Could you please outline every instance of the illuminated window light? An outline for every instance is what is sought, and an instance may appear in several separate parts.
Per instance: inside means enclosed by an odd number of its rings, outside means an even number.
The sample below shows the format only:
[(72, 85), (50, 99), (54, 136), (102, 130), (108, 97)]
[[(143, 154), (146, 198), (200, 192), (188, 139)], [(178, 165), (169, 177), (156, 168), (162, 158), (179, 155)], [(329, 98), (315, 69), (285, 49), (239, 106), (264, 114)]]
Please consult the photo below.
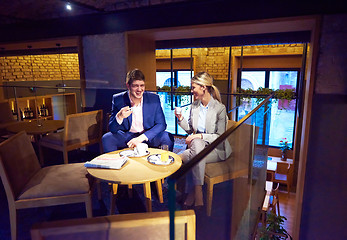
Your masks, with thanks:
[(67, 3), (65, 6), (68, 11), (71, 11), (72, 9), (72, 7), (70, 3)]

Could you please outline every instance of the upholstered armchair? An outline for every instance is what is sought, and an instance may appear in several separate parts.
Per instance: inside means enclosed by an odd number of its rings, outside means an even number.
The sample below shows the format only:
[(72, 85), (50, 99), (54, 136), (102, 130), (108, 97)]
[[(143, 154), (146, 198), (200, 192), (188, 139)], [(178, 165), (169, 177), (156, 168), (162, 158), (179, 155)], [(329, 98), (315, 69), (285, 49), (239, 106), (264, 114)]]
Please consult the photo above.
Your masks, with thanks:
[(68, 162), (68, 152), (86, 146), (99, 143), (100, 153), (103, 152), (101, 140), (102, 136), (102, 132), (103, 110), (97, 110), (93, 111), (86, 112), (67, 115), (65, 121), (64, 131), (55, 133), (48, 134), (40, 139), (39, 144), (40, 159), (42, 166), (44, 157), (43, 156), (42, 147), (54, 149), (63, 152), (64, 163), (67, 164)]
[(0, 174), (2, 182), (4, 186), (8, 202), (11, 230), (11, 236), (12, 240), (16, 240), (17, 236), (17, 209), (32, 208), (59, 205), (75, 203), (81, 203), (85, 204), (87, 217), (92, 217), (92, 209), (90, 187), (86, 169), (82, 163), (57, 165), (44, 168), (41, 168), (31, 142), (28, 136), (25, 132), (20, 132), (0, 144)]

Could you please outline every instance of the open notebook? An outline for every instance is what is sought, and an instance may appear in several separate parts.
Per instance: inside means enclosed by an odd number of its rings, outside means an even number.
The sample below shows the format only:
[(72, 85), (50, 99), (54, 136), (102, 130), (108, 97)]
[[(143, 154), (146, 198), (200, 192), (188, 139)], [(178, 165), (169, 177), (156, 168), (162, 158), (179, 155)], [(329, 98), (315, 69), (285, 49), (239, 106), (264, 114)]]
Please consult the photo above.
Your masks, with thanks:
[(122, 157), (117, 154), (104, 154), (102, 155), (97, 157), (90, 161), (87, 161), (84, 165), (85, 167), (94, 168), (100, 168), (115, 169), (119, 169), (127, 162), (128, 158), (129, 157), (123, 156)]

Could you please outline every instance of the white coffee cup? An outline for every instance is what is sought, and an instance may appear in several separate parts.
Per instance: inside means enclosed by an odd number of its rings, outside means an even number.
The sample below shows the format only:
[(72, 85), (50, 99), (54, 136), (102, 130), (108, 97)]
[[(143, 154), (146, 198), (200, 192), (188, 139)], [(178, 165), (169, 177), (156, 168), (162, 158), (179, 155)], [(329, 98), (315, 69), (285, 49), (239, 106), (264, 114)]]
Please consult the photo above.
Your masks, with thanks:
[(183, 114), (182, 113), (182, 108), (180, 107), (175, 107), (175, 113), (179, 115)]
[(136, 144), (138, 145), (134, 148), (135, 154), (141, 156), (146, 155), (148, 149), (148, 145), (145, 143), (138, 143), (140, 144)]

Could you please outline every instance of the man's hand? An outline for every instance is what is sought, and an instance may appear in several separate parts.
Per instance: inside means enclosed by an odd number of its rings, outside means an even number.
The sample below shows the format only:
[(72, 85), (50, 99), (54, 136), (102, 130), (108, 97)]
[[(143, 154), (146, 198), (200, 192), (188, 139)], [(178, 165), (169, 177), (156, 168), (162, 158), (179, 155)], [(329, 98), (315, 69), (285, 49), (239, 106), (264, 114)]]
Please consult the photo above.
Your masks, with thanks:
[(146, 140), (147, 140), (144, 134), (141, 135), (137, 137), (132, 139), (127, 143), (128, 147), (132, 148), (137, 146), (137, 144), (141, 143)]
[(191, 134), (193, 135), (189, 135), (186, 139), (186, 144), (189, 145), (190, 145), (191, 141), (196, 138), (200, 138), (201, 140), (202, 136), (201, 134)]
[(128, 106), (124, 106), (126, 107), (121, 108), (119, 112), (117, 114), (117, 118), (120, 118), (118, 119), (123, 120), (125, 118), (129, 117), (132, 113), (132, 111), (130, 107)]

